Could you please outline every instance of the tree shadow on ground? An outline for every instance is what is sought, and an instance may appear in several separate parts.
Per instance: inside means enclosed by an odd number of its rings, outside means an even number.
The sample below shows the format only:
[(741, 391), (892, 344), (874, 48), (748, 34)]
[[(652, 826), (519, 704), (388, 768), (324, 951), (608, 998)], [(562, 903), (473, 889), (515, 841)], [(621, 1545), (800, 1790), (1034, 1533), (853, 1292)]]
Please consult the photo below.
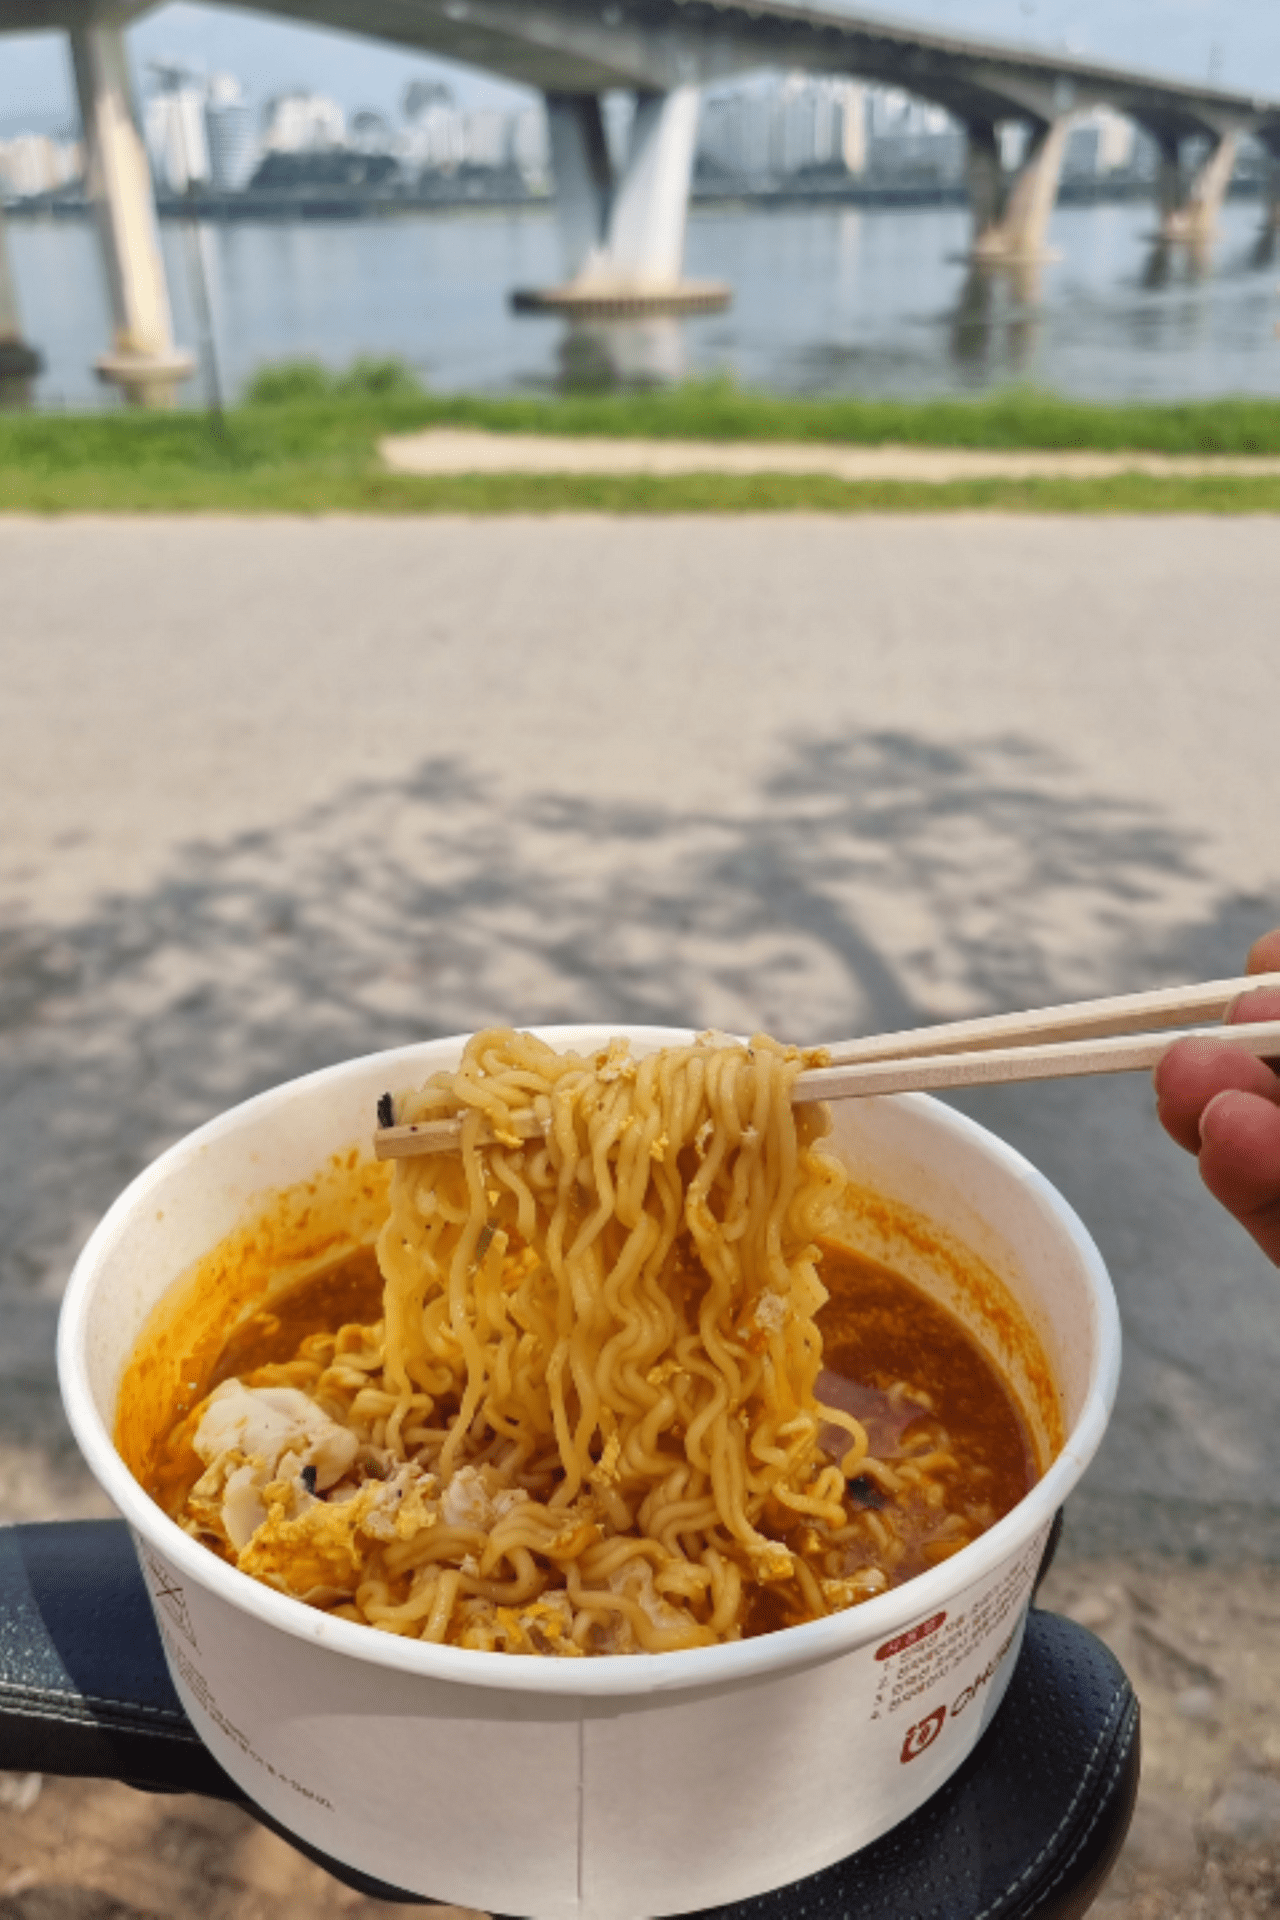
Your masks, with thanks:
[(631, 1021), (764, 1030), (808, 1041), (1235, 967), (1258, 905), (1223, 903), (1189, 847), (1144, 806), (1082, 793), (1068, 763), (1016, 737), (956, 748), (905, 732), (797, 739), (749, 804), (723, 811), (607, 806), (554, 790), (513, 804), (458, 759), (427, 761), (410, 780), (355, 785), (282, 827), (191, 848), (150, 892), (108, 899), (72, 928), (11, 927), (0, 942), (0, 1437), (64, 1448), (52, 1387), (52, 1316), (75, 1251), (108, 1201), (160, 1148), (216, 1111), (275, 1082), (342, 1057), (488, 1023)]

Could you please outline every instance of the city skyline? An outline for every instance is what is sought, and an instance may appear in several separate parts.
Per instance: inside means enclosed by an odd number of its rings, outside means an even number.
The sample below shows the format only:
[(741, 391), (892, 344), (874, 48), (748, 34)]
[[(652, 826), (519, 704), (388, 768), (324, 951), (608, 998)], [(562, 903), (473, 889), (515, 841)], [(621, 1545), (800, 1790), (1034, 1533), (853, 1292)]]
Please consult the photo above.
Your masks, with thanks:
[[(143, 131), (157, 190), (182, 196), (192, 187), (219, 195), (341, 192), (397, 198), (423, 191), (437, 204), (454, 175), (462, 177), (464, 199), (486, 192), (504, 201), (546, 192), (550, 176), (550, 136), (542, 102), (534, 98), (510, 108), (460, 106), (444, 85), (416, 82), (405, 91), (401, 118), (365, 109), (348, 116), (334, 100), (318, 94), (278, 94), (256, 116), (234, 77), (221, 72), (206, 82), (175, 64), (153, 71), (158, 85), (144, 103)], [(719, 191), (774, 192), (785, 179), (805, 191), (826, 194), (842, 179), (872, 188), (943, 194), (960, 185), (965, 169), (966, 136), (945, 110), (897, 89), (830, 76), (775, 74), (748, 85), (716, 89), (703, 104), (696, 141), (695, 176), (705, 194)], [(1151, 140), (1123, 116), (1101, 107), (1077, 118), (1062, 157), (1062, 182), (1075, 187), (1108, 185), (1124, 194), (1152, 174)], [(81, 143), (30, 133), (0, 141), (0, 183), (17, 202), (80, 187)], [(606, 126), (616, 156), (625, 150), (629, 120), (624, 96), (607, 104)], [(1016, 126), (1001, 130), (1006, 164), (1015, 164), (1021, 145)]]
[[(1034, 0), (899, 0), (897, 5), (846, 9), (1053, 48), (1118, 63), (1152, 66), (1151, 47), (1160, 47), (1159, 68), (1169, 74), (1280, 93), (1280, 20), (1248, 0)], [(146, 15), (130, 30), (130, 49), (140, 78), (152, 60), (177, 60), (207, 72), (234, 71), (255, 104), (282, 90), (311, 89), (331, 95), (348, 113), (362, 107), (397, 109), (404, 89), (414, 78), (443, 79), (465, 106), (515, 106), (528, 97), (524, 90), (481, 71), (352, 35), (275, 20), (267, 16), (179, 1)], [(0, 131), (73, 124), (76, 116), (67, 55), (60, 35), (8, 35), (0, 45)]]

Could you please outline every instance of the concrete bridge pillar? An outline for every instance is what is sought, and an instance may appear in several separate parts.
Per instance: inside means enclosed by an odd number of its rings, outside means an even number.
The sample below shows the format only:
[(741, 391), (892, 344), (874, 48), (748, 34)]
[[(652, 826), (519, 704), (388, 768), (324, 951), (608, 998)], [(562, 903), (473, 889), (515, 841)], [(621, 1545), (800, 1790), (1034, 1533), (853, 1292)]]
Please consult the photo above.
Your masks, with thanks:
[(1273, 234), (1280, 231), (1280, 130), (1267, 130), (1260, 135), (1266, 158), (1266, 173), (1264, 187), (1264, 232)]
[(600, 98), (593, 94), (581, 95), (547, 95), (546, 104), (558, 222), (565, 279), (567, 284), (592, 271), (605, 244), (613, 194), (613, 176)]
[(118, 384), (133, 404), (172, 405), (178, 384), (194, 370), (193, 356), (174, 347), (171, 314), (148, 162), (134, 104), (122, 29), (116, 25), (86, 24), (71, 28), (74, 69), (85, 140), (88, 189), (94, 205), (105, 264), (114, 323), (113, 349), (95, 362), (100, 377)]
[(23, 339), (16, 288), (8, 246), (4, 208), (0, 203), (0, 396), (7, 390), (21, 395), (27, 383), (40, 371), (42, 363), (40, 354)]
[(615, 187), (608, 225), (607, 249), (611, 271), (639, 285), (671, 286), (679, 283), (682, 272), (689, 198), (692, 180), (700, 102), (698, 89), (688, 85), (667, 94), (641, 93), (637, 99), (627, 162)]
[(966, 175), (972, 223), (972, 250), (977, 256), (982, 238), (987, 233), (998, 231), (1005, 204), (1006, 194), (998, 129), (994, 122), (969, 122), (967, 129)]
[(1189, 174), (1182, 164), (1181, 144), (1175, 135), (1159, 134), (1160, 158), (1157, 181), (1161, 241), (1199, 246), (1212, 238), (1235, 165), (1239, 137), (1233, 129), (1220, 134), (1197, 170)]
[(729, 300), (729, 289), (719, 283), (693, 283), (682, 280), (685, 232), (699, 109), (698, 89), (684, 85), (669, 92), (638, 94), (626, 162), (616, 173), (610, 158), (599, 97), (592, 95), (548, 95), (547, 106), (565, 274), (564, 283), (551, 289), (517, 291), (512, 300), (518, 310), (551, 310), (603, 316), (721, 309)]
[(972, 256), (977, 262), (996, 265), (1029, 261), (1045, 257), (1048, 224), (1055, 204), (1071, 120), (1069, 113), (1035, 126), (1023, 161), (1011, 178), (1003, 172), (997, 126), (990, 122), (971, 123), (968, 129), (968, 183), (973, 225)]

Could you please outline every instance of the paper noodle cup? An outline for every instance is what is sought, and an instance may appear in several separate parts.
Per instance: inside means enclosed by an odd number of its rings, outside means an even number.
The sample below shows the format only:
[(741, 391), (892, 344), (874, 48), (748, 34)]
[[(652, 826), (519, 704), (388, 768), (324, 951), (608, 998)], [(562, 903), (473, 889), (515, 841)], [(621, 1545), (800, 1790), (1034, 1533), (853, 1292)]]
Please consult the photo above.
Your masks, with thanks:
[[(664, 1654), (561, 1660), (482, 1653), (412, 1641), (328, 1616), (249, 1579), (181, 1532), (140, 1489), (112, 1442), (125, 1365), (158, 1301), (275, 1192), (309, 1179), (341, 1149), (368, 1156), (376, 1098), (457, 1063), (463, 1041), (447, 1039), (349, 1062), (260, 1095), (181, 1140), (131, 1184), (102, 1221), (75, 1267), (59, 1327), (59, 1369), (68, 1417), (91, 1468), (132, 1529), (175, 1685), (197, 1730), (225, 1771), (280, 1824), (327, 1855), (400, 1888), (444, 1902), (547, 1920), (631, 1920), (716, 1906), (792, 1882), (872, 1842), (923, 1803), (964, 1760), (997, 1709), (1015, 1665), (1034, 1579), (1053, 1517), (1100, 1443), (1117, 1384), (1120, 1328), (1102, 1259), (1076, 1215), (1032, 1166), (973, 1123), (922, 1095), (843, 1102), (833, 1109), (833, 1145), (872, 1202), (851, 1214), (849, 1241), (926, 1288), (966, 1320), (1010, 1381), (1038, 1443), (1062, 1442), (1039, 1482), (1012, 1512), (962, 1552), (900, 1588), (824, 1620), (728, 1645)], [(548, 1029), (550, 1042), (588, 1051), (623, 1029)], [(636, 1050), (689, 1040), (686, 1033), (630, 1029)], [(1026, 1358), (1038, 1341), (1052, 1384)]]

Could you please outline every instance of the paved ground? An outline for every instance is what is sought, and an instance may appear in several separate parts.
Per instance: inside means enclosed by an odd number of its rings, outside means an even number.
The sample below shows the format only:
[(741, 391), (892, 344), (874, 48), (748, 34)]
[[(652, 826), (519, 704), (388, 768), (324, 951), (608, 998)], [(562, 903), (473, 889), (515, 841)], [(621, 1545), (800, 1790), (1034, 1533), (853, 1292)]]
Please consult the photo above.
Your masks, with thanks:
[[(112, 1194), (167, 1141), (234, 1098), (341, 1055), (493, 1019), (671, 1018), (815, 1039), (932, 1017), (1235, 971), (1251, 936), (1280, 920), (1280, 776), (1272, 693), (1280, 547), (1272, 521), (955, 518), (930, 520), (0, 521), (4, 677), (0, 759), (0, 1518), (99, 1510), (62, 1428), (51, 1377), (55, 1307), (76, 1249)], [(1233, 1777), (1280, 1771), (1257, 1726), (1262, 1683), (1186, 1637), (1197, 1620), (1255, 1647), (1264, 1675), (1280, 1674), (1267, 1572), (1231, 1582), (1216, 1567), (1280, 1559), (1280, 1501), (1270, 1456), (1280, 1352), (1276, 1278), (1153, 1127), (1148, 1087), (1138, 1081), (993, 1094), (965, 1102), (1050, 1171), (1094, 1228), (1117, 1278), (1129, 1346), (1113, 1434), (1073, 1511), (1064, 1571), (1073, 1603), (1117, 1588), (1094, 1623), (1122, 1641), (1134, 1553), (1170, 1557), (1141, 1592), (1171, 1615), (1159, 1634), (1217, 1673), (1218, 1728), (1193, 1779), (1154, 1774), (1153, 1833), (1192, 1835), (1165, 1877), (1133, 1885), (1151, 1913), (1252, 1912), (1269, 1885), (1243, 1840), (1206, 1824)], [(0, 1891), (0, 1916), (98, 1920), (125, 1891), (102, 1864), (103, 1790), (64, 1787), (0, 1818), (0, 1869), (37, 1877)], [(122, 1873), (131, 1849), (181, 1847), (187, 1813), (158, 1811), (151, 1841), (120, 1824)], [(1209, 1723), (1159, 1708), (1175, 1757)], [(273, 1912), (329, 1911), (296, 1880)], [(138, 1881), (134, 1910), (175, 1910), (173, 1895)], [(260, 1893), (247, 1880), (224, 1910), (250, 1920)], [(47, 1905), (47, 1879), (80, 1888), (81, 1905)], [(53, 1808), (62, 1840), (23, 1843)]]
[(892, 480), (938, 483), (971, 479), (1105, 478), (1132, 472), (1161, 477), (1235, 476), (1258, 477), (1280, 474), (1280, 459), (1266, 456), (1197, 456), (1081, 450), (1033, 451), (900, 445), (852, 446), (775, 442), (753, 443), (499, 433), (476, 429), (434, 428), (415, 433), (388, 437), (380, 443), (381, 456), (393, 471), (416, 475), (507, 474), (679, 475), (704, 473), (822, 475), (851, 481)]

